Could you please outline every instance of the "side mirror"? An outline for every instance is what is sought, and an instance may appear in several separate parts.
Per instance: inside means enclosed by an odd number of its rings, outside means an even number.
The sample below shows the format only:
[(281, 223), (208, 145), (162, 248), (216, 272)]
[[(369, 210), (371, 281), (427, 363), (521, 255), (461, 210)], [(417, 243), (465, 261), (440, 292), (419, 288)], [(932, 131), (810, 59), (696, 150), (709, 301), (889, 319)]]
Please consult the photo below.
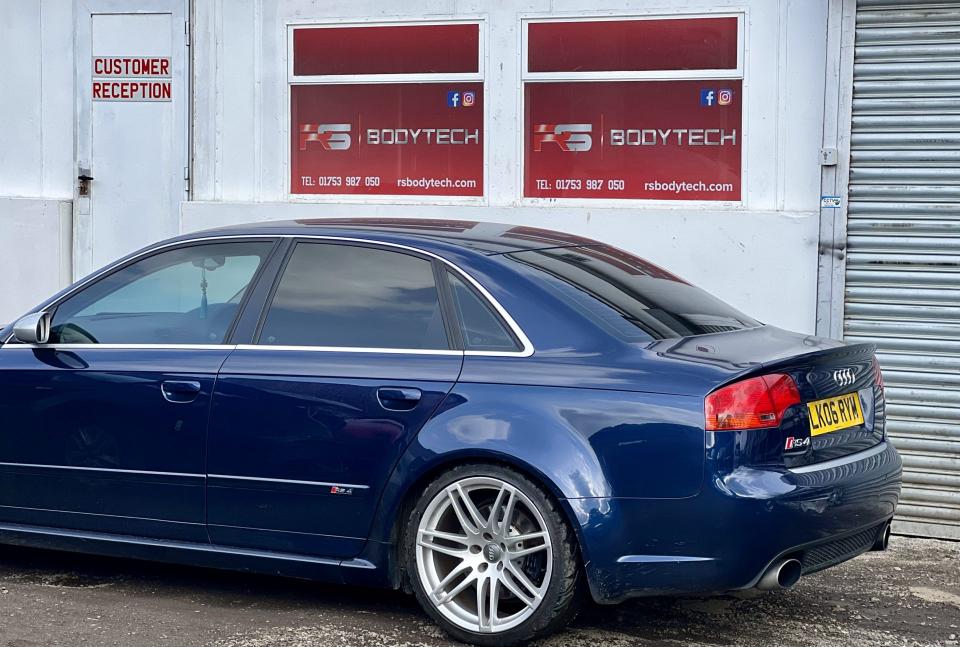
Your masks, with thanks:
[(50, 331), (51, 317), (49, 313), (43, 312), (38, 312), (24, 316), (15, 323), (13, 332), (15, 337), (19, 342), (29, 344), (45, 344), (49, 341)]

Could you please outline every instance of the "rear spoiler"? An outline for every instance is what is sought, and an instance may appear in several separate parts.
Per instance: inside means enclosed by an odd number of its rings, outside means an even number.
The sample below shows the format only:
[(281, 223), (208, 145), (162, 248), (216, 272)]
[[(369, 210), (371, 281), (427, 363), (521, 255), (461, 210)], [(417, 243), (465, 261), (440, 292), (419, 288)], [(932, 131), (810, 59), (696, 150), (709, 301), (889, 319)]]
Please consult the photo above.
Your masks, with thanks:
[(853, 343), (833, 348), (816, 350), (811, 352), (757, 364), (734, 376), (717, 386), (714, 390), (731, 383), (754, 376), (789, 369), (805, 368), (822, 363), (833, 365), (839, 365), (864, 362), (871, 359), (876, 353), (877, 345), (870, 343)]

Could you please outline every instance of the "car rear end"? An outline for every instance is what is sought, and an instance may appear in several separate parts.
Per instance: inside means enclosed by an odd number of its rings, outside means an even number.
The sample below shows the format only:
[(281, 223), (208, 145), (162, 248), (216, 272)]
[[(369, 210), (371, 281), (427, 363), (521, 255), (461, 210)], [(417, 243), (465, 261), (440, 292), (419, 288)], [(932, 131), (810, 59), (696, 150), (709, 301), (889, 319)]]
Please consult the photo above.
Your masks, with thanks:
[[(705, 360), (730, 367), (739, 363), (745, 366), (704, 395), (704, 475), (701, 490), (696, 496), (668, 499), (617, 498), (605, 500), (604, 523), (588, 527), (590, 555), (617, 554), (616, 559), (596, 561), (586, 567), (594, 598), (603, 604), (646, 595), (719, 593), (731, 590), (789, 588), (805, 576), (884, 546), (900, 493), (901, 459), (885, 435), (883, 384), (871, 345), (836, 346), (761, 362), (734, 362), (732, 346), (754, 347), (754, 353), (764, 354), (763, 336), (781, 340), (779, 345), (789, 349), (791, 340), (819, 344), (822, 340), (766, 328), (673, 340), (668, 355), (690, 357), (700, 348)], [(598, 516), (584, 502), (577, 502), (575, 509), (580, 517)]]
[[(852, 345), (813, 352), (760, 365), (712, 391), (705, 397), (705, 417), (708, 487), (704, 492), (723, 513), (727, 548), (732, 554), (729, 588), (751, 587), (760, 583), (767, 571), (787, 560), (797, 560), (796, 575), (807, 575), (884, 545), (900, 492), (901, 460), (885, 435), (883, 380), (871, 345)], [(792, 572), (781, 581), (765, 579), (761, 588), (795, 584)]]
[[(611, 472), (613, 498), (567, 501), (578, 519), (592, 593), (597, 602), (615, 602), (629, 596), (712, 592), (795, 583), (796, 579), (851, 558), (882, 543), (900, 497), (901, 459), (886, 438), (883, 385), (873, 346), (840, 342), (766, 326), (666, 271), (621, 250), (599, 245), (523, 251), (508, 255), (542, 287), (590, 325), (590, 335), (570, 346), (599, 348), (597, 356), (612, 364), (636, 391), (689, 398), (691, 411), (702, 410), (703, 456), (702, 484), (698, 493), (648, 494)], [(602, 464), (613, 462), (603, 452), (636, 456), (635, 474), (666, 478), (689, 458), (670, 464), (666, 453), (644, 452), (645, 446), (625, 443), (595, 448)], [(619, 342), (617, 357), (603, 356), (601, 336)], [(783, 578), (769, 577), (789, 562)]]

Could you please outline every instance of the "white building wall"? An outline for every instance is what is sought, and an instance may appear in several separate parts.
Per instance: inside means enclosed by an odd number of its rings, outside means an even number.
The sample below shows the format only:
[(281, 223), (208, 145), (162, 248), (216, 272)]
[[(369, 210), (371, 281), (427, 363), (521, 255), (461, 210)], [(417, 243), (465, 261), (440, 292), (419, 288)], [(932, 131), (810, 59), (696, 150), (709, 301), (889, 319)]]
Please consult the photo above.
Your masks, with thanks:
[(70, 201), (33, 198), (0, 198), (0, 223), (3, 233), (0, 239), (0, 275), (3, 279), (0, 295), (0, 326), (12, 321), (63, 287), (70, 283), (71, 260), (71, 223), (72, 205)]
[(70, 199), (73, 191), (74, 109), (73, 40), (73, 3), (63, 0), (23, 1), (5, 0), (0, 3), (4, 19), (0, 21), (0, 58), (5, 63), (0, 70), (0, 124), (0, 196), (35, 197)]
[[(252, 220), (300, 217), (387, 216), (474, 219), (553, 228), (607, 241), (651, 259), (709, 290), (762, 320), (810, 333), (815, 323), (820, 170), (817, 155), (822, 137), (827, 0), (497, 0), (194, 0), (192, 4), (192, 201), (181, 205), (181, 226), (184, 231)], [(743, 202), (733, 205), (635, 203), (628, 206), (531, 206), (520, 201), (520, 19), (525, 15), (608, 13), (636, 15), (718, 11), (745, 13)], [(402, 204), (288, 200), (287, 25), (297, 21), (435, 19), (460, 16), (484, 18), (487, 32), (486, 90), (489, 161), (485, 205)], [(5, 13), (0, 25), (0, 57), (11, 63), (0, 68), (0, 118), (6, 127), (0, 130), (0, 253), (8, 266), (25, 269), (22, 286), (0, 290), (0, 313), (18, 311), (22, 304), (38, 302), (51, 290), (28, 277), (42, 275), (50, 262), (31, 252), (46, 241), (14, 239), (5, 225), (37, 216), (29, 201), (1, 199), (13, 197), (71, 201), (76, 179), (74, 56), (75, 9), (72, 0), (1, 1)], [(69, 256), (70, 248), (57, 244), (58, 253)], [(133, 165), (142, 151), (131, 151)]]
[(26, 1), (4, 0), (0, 2), (3, 18), (0, 23), (0, 89), (0, 207), (0, 275), (4, 280), (0, 291), (0, 323), (6, 323), (70, 282), (73, 169), (74, 140), (73, 2), (61, 0)]
[[(821, 145), (828, 0), (682, 0), (666, 3), (661, 0), (503, 0), (495, 3), (478, 0), (281, 0), (215, 0), (197, 3), (195, 14), (194, 202), (182, 205), (182, 229), (189, 230), (253, 220), (316, 217), (419, 217), (469, 219), (554, 228), (613, 243), (664, 266), (762, 320), (812, 334), (815, 323), (820, 170), (817, 154)], [(627, 206), (531, 206), (522, 204), (519, 165), (520, 93), (520, 18), (527, 14), (610, 13), (636, 15), (718, 11), (745, 11), (744, 140), (743, 202), (738, 205), (643, 204)], [(333, 201), (288, 202), (288, 166), (287, 25), (311, 21), (425, 19), (468, 16), (485, 19), (488, 37), (485, 100), (489, 106), (486, 134), (489, 150), (486, 206), (443, 205), (436, 201), (413, 205)]]

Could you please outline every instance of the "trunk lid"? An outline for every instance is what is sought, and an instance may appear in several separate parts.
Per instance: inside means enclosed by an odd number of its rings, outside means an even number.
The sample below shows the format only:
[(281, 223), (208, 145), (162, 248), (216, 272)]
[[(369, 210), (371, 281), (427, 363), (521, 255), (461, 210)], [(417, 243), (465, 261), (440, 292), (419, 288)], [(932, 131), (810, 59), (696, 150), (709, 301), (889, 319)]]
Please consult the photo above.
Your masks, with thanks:
[(793, 407), (792, 415), (784, 420), (780, 429), (782, 442), (780, 455), (788, 468), (834, 459), (870, 448), (883, 440), (885, 431), (885, 409), (882, 383), (874, 363), (875, 346), (870, 344), (855, 344), (779, 360), (765, 365), (759, 372), (777, 372), (789, 374), (797, 384), (803, 404)]
[(870, 344), (852, 344), (789, 332), (769, 326), (743, 330), (660, 341), (648, 348), (665, 357), (712, 366), (716, 383), (710, 391), (750, 377), (778, 373), (789, 374), (798, 387), (802, 403), (789, 408), (778, 428), (715, 433), (744, 433), (739, 464), (799, 466), (830, 460), (870, 448), (883, 440), (885, 423), (883, 388), (874, 363), (875, 346)]

